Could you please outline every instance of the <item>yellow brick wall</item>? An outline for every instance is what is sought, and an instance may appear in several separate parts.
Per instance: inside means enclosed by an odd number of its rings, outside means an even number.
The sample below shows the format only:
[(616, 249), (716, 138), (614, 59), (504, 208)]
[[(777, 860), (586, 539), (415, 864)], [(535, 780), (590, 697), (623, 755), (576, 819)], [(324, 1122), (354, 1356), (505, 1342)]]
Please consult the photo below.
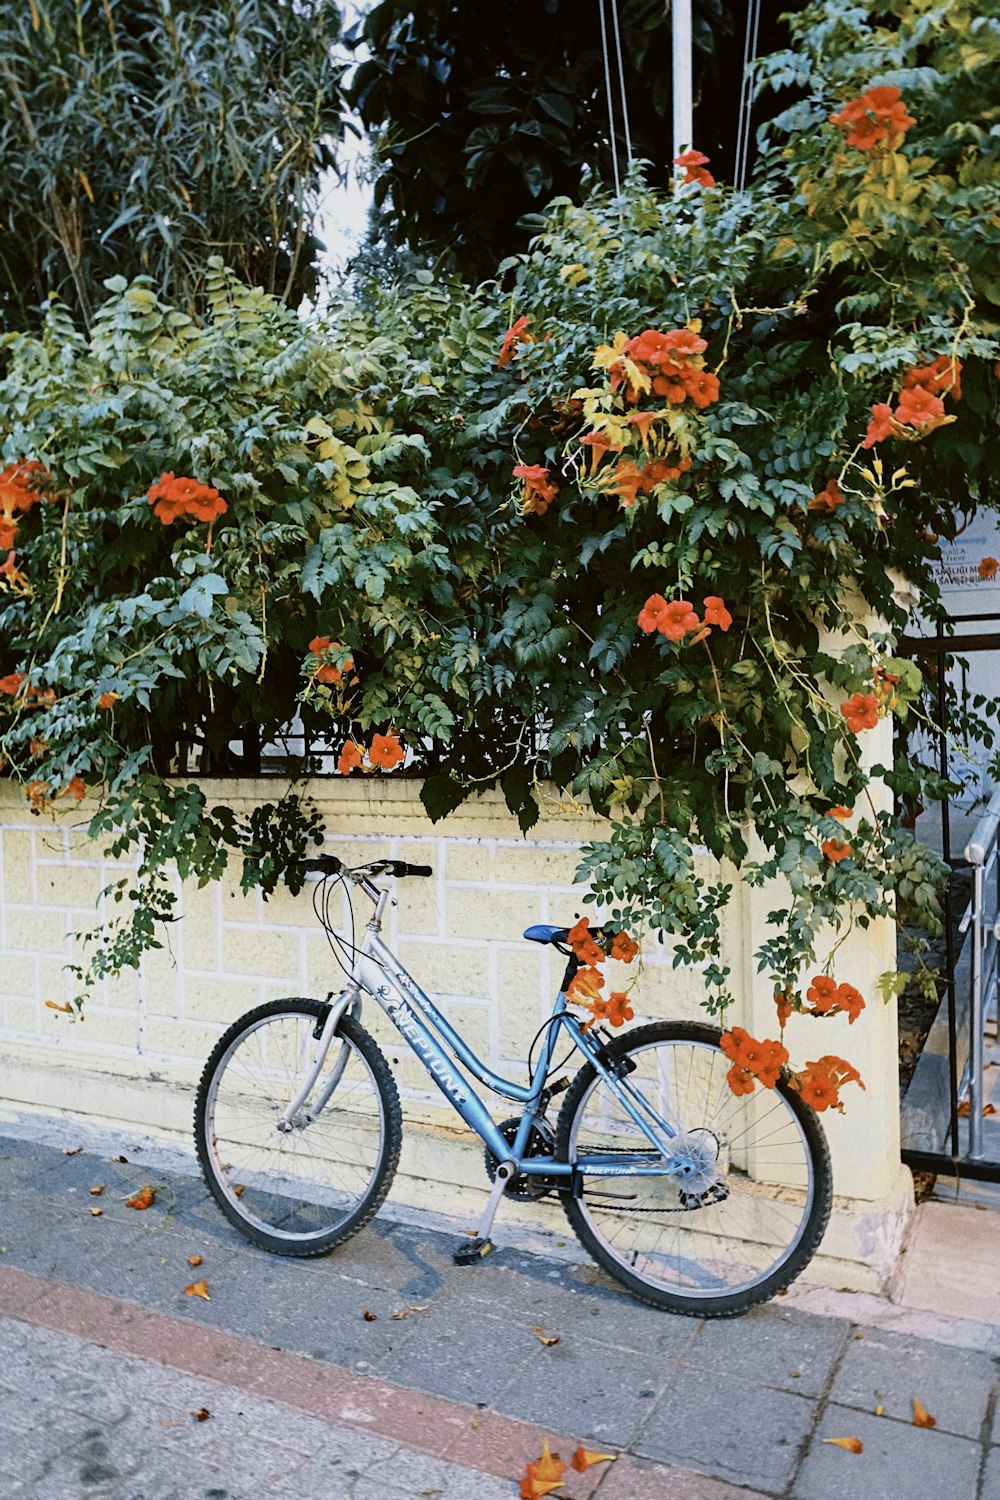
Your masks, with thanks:
[[(205, 1059), (223, 1029), (247, 1009), (286, 994), (322, 997), (341, 988), (342, 974), (311, 912), (311, 887), (294, 897), (284, 888), (270, 901), (240, 891), (237, 871), (209, 889), (184, 888), (181, 920), (166, 931), (164, 948), (146, 956), (140, 971), (99, 985), (79, 1023), (45, 1005), (73, 992), (64, 966), (81, 953), (76, 935), (96, 923), (96, 893), (124, 871), (87, 840), (82, 808), (73, 825), (31, 818), (9, 783), (0, 783), (0, 1097), (23, 1109), (66, 1110), (163, 1132), (190, 1131), (190, 1100)], [(558, 955), (523, 941), (522, 928), (534, 922), (571, 923), (586, 907), (573, 880), (580, 845), (607, 832), (607, 824), (550, 796), (536, 827), (523, 838), (498, 794), (484, 793), (437, 826), (423, 812), (417, 782), (382, 779), (317, 781), (310, 789), (325, 819), (326, 848), (350, 864), (383, 855), (433, 865), (434, 878), (400, 881), (384, 935), (414, 975), (490, 1067), (521, 1082), (527, 1049), (549, 1011), (563, 968)], [(478, 1208), (482, 1148), (455, 1116), (376, 1003), (368, 999), (363, 1020), (385, 1051), (400, 1089), (410, 1134), (396, 1193), (438, 1209)], [(880, 1009), (867, 1060), (868, 1091), (833, 1132), (839, 1191), (865, 1201), (898, 1197), (895, 1099), (894, 1014)], [(773, 1024), (773, 1004), (762, 989), (752, 959), (769, 896), (739, 888), (725, 920), (724, 943), (740, 1002), (728, 1020), (763, 1029)], [(636, 1017), (698, 1018), (705, 986), (697, 969), (673, 967), (670, 947), (648, 941), (633, 998)], [(890, 924), (882, 923), (855, 946), (854, 982), (874, 995), (874, 977), (892, 964)], [(247, 808), (278, 795), (282, 787), (269, 780), (211, 784), (212, 799)], [(842, 1261), (866, 1258), (845, 1231)], [(611, 964), (612, 989), (635, 973)], [(355, 896), (355, 921), (367, 920), (368, 902)], [(495, 1117), (511, 1113), (511, 1105), (497, 1099)], [(346, 922), (346, 907), (336, 904), (335, 917)]]

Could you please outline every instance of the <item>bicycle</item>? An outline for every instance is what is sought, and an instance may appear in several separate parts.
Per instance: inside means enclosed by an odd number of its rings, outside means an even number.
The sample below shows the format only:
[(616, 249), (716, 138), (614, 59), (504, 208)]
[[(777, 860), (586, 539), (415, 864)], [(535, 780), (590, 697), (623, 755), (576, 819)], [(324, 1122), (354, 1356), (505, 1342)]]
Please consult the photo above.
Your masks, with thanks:
[[(526, 1200), (558, 1195), (575, 1234), (597, 1264), (641, 1301), (698, 1317), (733, 1316), (777, 1294), (805, 1268), (821, 1241), (833, 1202), (830, 1158), (820, 1122), (783, 1078), (772, 1088), (737, 1097), (725, 1080), (730, 1063), (719, 1048), (720, 1030), (704, 1023), (653, 1022), (618, 1035), (584, 1024), (570, 1009), (565, 995), (578, 965), (563, 927), (531, 926), (524, 938), (553, 946), (568, 959), (562, 985), (529, 1053), (527, 1085), (498, 1076), (477, 1057), (382, 940), (381, 925), (391, 894), (381, 877), (431, 876), (431, 868), (383, 858), (351, 869), (328, 854), (304, 863), (315, 881), (314, 908), (348, 979), (336, 999), (279, 999), (253, 1008), (226, 1030), (205, 1065), (194, 1108), (197, 1151), (208, 1186), (222, 1212), (250, 1241), (272, 1252), (303, 1257), (324, 1254), (360, 1230), (375, 1214), (389, 1191), (401, 1149), (402, 1119), (397, 1089), (385, 1057), (359, 1019), (363, 994), (379, 1003), (459, 1116), (482, 1139), (492, 1188), (476, 1234), (454, 1252), (458, 1263), (476, 1263), (490, 1250), (494, 1214), (503, 1195)], [(358, 889), (375, 904), (359, 947), (339, 937), (329, 911), (333, 893), (340, 885), (349, 893)], [(497, 1124), (455, 1061), (485, 1088), (521, 1106), (520, 1113)], [(572, 1080), (560, 1071), (577, 1051), (584, 1063)], [(565, 1060), (552, 1065), (560, 1034), (573, 1044)], [(547, 1120), (549, 1103), (562, 1091), (566, 1094), (555, 1122)], [(596, 928), (598, 942), (614, 937)]]

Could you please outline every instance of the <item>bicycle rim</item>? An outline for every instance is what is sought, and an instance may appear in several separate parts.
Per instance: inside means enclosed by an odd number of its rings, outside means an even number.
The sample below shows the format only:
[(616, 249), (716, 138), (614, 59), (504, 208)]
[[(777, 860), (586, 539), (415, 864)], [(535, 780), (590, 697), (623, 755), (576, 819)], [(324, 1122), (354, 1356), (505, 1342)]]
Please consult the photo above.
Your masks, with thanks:
[[(623, 1038), (612, 1050), (637, 1064), (624, 1081), (688, 1145), (699, 1170), (686, 1182), (667, 1175), (602, 1177), (583, 1173), (580, 1196), (566, 1200), (567, 1213), (588, 1249), (606, 1269), (651, 1301), (705, 1314), (738, 1311), (766, 1299), (796, 1276), (815, 1250), (828, 1218), (830, 1199), (828, 1156), (817, 1123), (783, 1085), (737, 1097), (726, 1080), (729, 1062), (717, 1045), (717, 1033), (691, 1026), (672, 1036)], [(564, 1106), (574, 1111), (559, 1141), (569, 1160), (595, 1155), (609, 1161), (639, 1151), (654, 1159), (648, 1140), (627, 1111), (618, 1093), (593, 1075)]]
[[(204, 1110), (206, 1148), (210, 1170), (232, 1216), (270, 1239), (300, 1245), (328, 1240), (361, 1213), (376, 1188), (385, 1157), (387, 1126), (384, 1101), (373, 1068), (344, 1025), (332, 1042), (320, 1077), (290, 1131), (279, 1131), (277, 1121), (303, 1085), (318, 1050), (315, 1011), (286, 1011), (258, 1018), (232, 1038), (218, 1060), (206, 1094)], [(313, 1120), (307, 1118), (335, 1069), (341, 1071), (332, 1095)]]

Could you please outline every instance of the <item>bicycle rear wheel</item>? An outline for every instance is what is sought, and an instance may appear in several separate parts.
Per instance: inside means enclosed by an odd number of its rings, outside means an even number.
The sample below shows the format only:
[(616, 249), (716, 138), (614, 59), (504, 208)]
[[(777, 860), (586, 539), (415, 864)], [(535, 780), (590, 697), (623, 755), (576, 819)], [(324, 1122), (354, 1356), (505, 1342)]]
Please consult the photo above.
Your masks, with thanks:
[[(817, 1117), (785, 1083), (744, 1096), (734, 1095), (725, 1079), (730, 1063), (719, 1047), (720, 1031), (707, 1025), (663, 1022), (644, 1026), (609, 1043), (609, 1055), (632, 1065), (620, 1084), (676, 1132), (694, 1174), (686, 1181), (666, 1175), (588, 1175), (584, 1164), (573, 1193), (563, 1193), (564, 1209), (578, 1238), (599, 1265), (641, 1299), (672, 1311), (703, 1317), (736, 1315), (775, 1295), (800, 1273), (817, 1249), (828, 1222), (832, 1200), (832, 1176), (827, 1145)], [(557, 1156), (567, 1162), (596, 1157), (611, 1165), (646, 1155), (651, 1167), (658, 1157), (623, 1104), (621, 1091), (608, 1085), (588, 1063), (569, 1088), (557, 1124)]]
[[(279, 1117), (301, 1088), (316, 1055), (325, 1005), (311, 999), (283, 999), (259, 1006), (235, 1022), (220, 1039), (207, 1062), (198, 1089), (194, 1120), (197, 1152), (209, 1188), (223, 1213), (251, 1241), (276, 1253), (303, 1257), (325, 1253), (369, 1222), (388, 1192), (400, 1156), (402, 1124), (398, 1095), (388, 1065), (372, 1038), (356, 1020), (342, 1016), (318, 1081), (289, 1130), (278, 1130)], [(310, 1114), (331, 1082), (333, 1092), (313, 1118)]]

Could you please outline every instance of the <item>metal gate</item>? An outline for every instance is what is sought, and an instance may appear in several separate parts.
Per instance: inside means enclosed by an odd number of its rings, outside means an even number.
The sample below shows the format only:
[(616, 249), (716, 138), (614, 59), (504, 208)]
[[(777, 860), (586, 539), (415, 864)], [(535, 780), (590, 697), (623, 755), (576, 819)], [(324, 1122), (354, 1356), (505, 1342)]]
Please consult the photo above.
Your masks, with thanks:
[[(1000, 1182), (1000, 1117), (988, 1095), (989, 1067), (1000, 1066), (1000, 1049), (997, 1045), (997, 999), (1000, 970), (1000, 791), (995, 792), (959, 858), (952, 855), (950, 808), (942, 807), (942, 854), (954, 874), (945, 901), (945, 995), (902, 1104), (902, 1160), (914, 1170)], [(949, 775), (946, 669), (949, 657), (985, 651), (1000, 652), (1000, 633), (994, 631), (946, 636), (941, 623), (934, 638), (906, 638), (898, 648), (900, 654), (936, 659), (938, 670), (938, 769), (945, 780)], [(960, 915), (955, 909), (955, 876), (964, 872), (971, 878), (971, 894)], [(952, 623), (995, 623), (1000, 614), (955, 616)]]

